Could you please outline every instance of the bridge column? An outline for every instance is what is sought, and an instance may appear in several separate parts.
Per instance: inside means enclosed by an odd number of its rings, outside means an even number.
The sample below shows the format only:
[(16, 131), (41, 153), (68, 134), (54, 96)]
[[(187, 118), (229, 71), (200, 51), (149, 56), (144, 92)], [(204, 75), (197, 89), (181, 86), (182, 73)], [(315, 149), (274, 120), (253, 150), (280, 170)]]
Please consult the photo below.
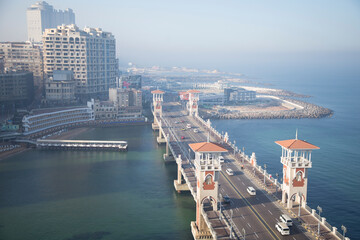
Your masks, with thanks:
[(166, 151), (164, 155), (163, 156), (164, 160), (167, 161), (171, 161), (174, 159), (171, 156), (171, 152), (169, 151), (170, 149), (169, 144), (170, 146), (170, 138), (168, 133), (165, 140), (166, 140), (166, 148), (165, 146)]
[(181, 155), (180, 155), (176, 158), (177, 168), (177, 178), (178, 179), (174, 180), (174, 186), (177, 192), (180, 193), (182, 191), (188, 191), (190, 190), (187, 184), (186, 183), (182, 183), (182, 172), (181, 174), (182, 162)]
[[(192, 232), (194, 239), (209, 239), (210, 236), (212, 236), (210, 231), (204, 219), (203, 214), (206, 214), (206, 211), (218, 211), (218, 185), (219, 173), (221, 170), (221, 165), (219, 159), (221, 152), (227, 152), (227, 150), (223, 148), (216, 144), (209, 142), (203, 142), (201, 143), (197, 143), (189, 144), (190, 148), (195, 152), (195, 162), (197, 183), (196, 212), (196, 221), (191, 223)], [(207, 209), (204, 212), (204, 207)]]
[(151, 92), (153, 95), (153, 105), (152, 103), (154, 110), (153, 108), (154, 122), (152, 125), (153, 130), (157, 130), (159, 126), (158, 127), (158, 122), (157, 118), (158, 114), (161, 118), (162, 114), (162, 108), (163, 98), (164, 92), (159, 90), (155, 90)]
[(160, 121), (158, 122), (159, 130), (159, 137), (158, 135), (157, 140), (158, 144), (166, 143), (166, 140), (163, 136), (162, 122)]

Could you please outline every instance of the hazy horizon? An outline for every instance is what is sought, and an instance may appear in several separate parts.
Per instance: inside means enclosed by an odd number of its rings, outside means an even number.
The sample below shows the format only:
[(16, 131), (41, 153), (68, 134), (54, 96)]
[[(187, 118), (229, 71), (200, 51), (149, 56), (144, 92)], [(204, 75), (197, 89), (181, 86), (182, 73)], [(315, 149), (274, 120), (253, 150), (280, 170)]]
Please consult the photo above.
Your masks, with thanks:
[[(116, 39), (117, 55), (122, 66), (129, 62), (133, 62), (139, 65), (153, 65), (182, 66), (206, 68), (214, 68), (227, 71), (239, 68), (239, 73), (255, 67), (280, 67), (284, 64), (297, 65), (303, 63), (310, 64), (334, 64), (339, 60), (344, 66), (360, 64), (360, 2), (350, 0), (342, 1), (303, 1), (299, 2), (279, 1), (212, 1), (191, 1), (173, 2), (161, 0), (155, 1), (136, 0), (132, 1), (104, 1), (100, 2), (79, 0), (75, 1), (65, 0), (61, 1), (47, 0), (56, 9), (72, 8), (76, 16), (76, 24), (81, 28), (88, 27), (99, 27), (114, 34)], [(27, 40), (26, 15), (26, 8), (37, 1), (29, 0), (0, 0), (0, 41), (23, 41)]]

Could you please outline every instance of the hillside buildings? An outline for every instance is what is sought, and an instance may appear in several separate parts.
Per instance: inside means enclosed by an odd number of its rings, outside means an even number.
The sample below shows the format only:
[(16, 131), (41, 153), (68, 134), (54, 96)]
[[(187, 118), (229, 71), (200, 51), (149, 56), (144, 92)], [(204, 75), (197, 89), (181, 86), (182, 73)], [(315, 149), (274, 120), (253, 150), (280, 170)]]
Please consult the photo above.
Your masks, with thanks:
[(116, 79), (118, 71), (117, 62), (115, 56), (115, 37), (109, 32), (105, 32), (98, 28), (85, 28), (81, 31), (76, 25), (63, 25), (56, 28), (46, 29), (43, 37), (44, 59), (44, 71), (47, 76), (52, 77), (54, 70), (69, 70), (74, 73), (75, 87), (75, 95), (85, 101), (91, 98), (97, 98), (108, 99), (108, 89), (116, 87)]
[(42, 35), (46, 28), (55, 28), (60, 25), (65, 24), (75, 24), (75, 15), (72, 9), (67, 9), (63, 11), (61, 10), (56, 10), (50, 5), (44, 1), (39, 1), (32, 5), (27, 9), (27, 22), (28, 40), (34, 42), (42, 42)]
[(8, 71), (13, 71), (11, 70), (20, 71), (29, 71), (33, 73), (34, 79), (34, 85), (40, 88), (44, 87), (43, 86), (43, 82), (44, 76), (43, 65), (42, 50), (40, 45), (29, 42), (4, 42), (0, 44), (0, 58), (3, 62), (2, 67)]

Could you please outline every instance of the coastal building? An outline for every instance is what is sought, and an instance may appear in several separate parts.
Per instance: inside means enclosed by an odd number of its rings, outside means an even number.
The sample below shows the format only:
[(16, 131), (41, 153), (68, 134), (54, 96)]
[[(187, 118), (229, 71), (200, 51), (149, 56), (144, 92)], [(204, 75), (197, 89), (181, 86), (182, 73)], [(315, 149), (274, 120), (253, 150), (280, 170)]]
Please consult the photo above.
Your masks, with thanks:
[(120, 77), (119, 86), (121, 88), (129, 88), (138, 89), (140, 90), (142, 86), (142, 76), (140, 75), (124, 75)]
[(54, 70), (69, 70), (74, 73), (75, 87), (75, 95), (84, 101), (94, 98), (108, 99), (108, 89), (116, 86), (116, 79), (118, 70), (115, 55), (115, 37), (109, 32), (105, 32), (98, 28), (85, 28), (81, 31), (76, 25), (63, 25), (56, 28), (46, 29), (43, 37), (44, 57), (44, 70), (48, 77), (52, 77)]
[(32, 102), (34, 94), (34, 89), (33, 74), (30, 72), (21, 72), (17, 71), (13, 72), (0, 73), (0, 110), (18, 107), (23, 107), (28, 105)]
[(72, 71), (66, 70), (68, 71), (55, 70), (53, 73), (53, 77), (50, 77), (47, 81), (45, 86), (46, 100), (48, 101), (62, 103), (70, 103), (75, 101), (75, 83)]
[(92, 109), (88, 107), (73, 107), (69, 108), (64, 108), (46, 109), (34, 110), (28, 115), (24, 116), (22, 123), (23, 127), (24, 135), (32, 134), (50, 129), (59, 129), (65, 127), (77, 126), (79, 124), (92, 122), (94, 119), (94, 113)]
[(88, 102), (88, 106), (94, 110), (96, 120), (111, 119), (121, 119), (142, 118), (142, 93), (140, 90), (132, 89), (110, 88), (109, 91), (109, 101), (92, 100)]
[(256, 99), (256, 92), (254, 91), (249, 91), (242, 88), (225, 88), (224, 91), (224, 100), (225, 104), (238, 103), (252, 101)]
[(41, 45), (30, 42), (2, 42), (0, 45), (0, 59), (2, 59), (3, 63), (1, 68), (8, 71), (14, 70), (17, 71), (28, 71), (33, 73), (34, 81), (34, 85), (40, 87), (38, 88), (43, 88), (44, 81), (43, 61), (42, 50)]
[(44, 33), (45, 29), (50, 28), (54, 28), (60, 25), (65, 24), (75, 24), (75, 15), (72, 9), (65, 9), (64, 11), (60, 10), (56, 10), (50, 5), (44, 1), (39, 1), (27, 8), (27, 24), (28, 40), (34, 42), (41, 42), (43, 33)]

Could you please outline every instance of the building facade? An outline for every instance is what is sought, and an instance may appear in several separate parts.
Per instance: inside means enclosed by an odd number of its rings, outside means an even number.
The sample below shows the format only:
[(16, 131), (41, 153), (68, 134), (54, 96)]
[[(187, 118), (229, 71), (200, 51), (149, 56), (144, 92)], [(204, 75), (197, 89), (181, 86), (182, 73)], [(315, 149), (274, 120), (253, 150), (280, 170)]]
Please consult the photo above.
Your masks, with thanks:
[(28, 71), (33, 73), (34, 81), (34, 85), (42, 88), (43, 86), (44, 75), (43, 66), (43, 62), (42, 49), (40, 45), (29, 42), (4, 42), (0, 44), (0, 56), (3, 60), (3, 66), (2, 66), (4, 70)]
[(49, 129), (60, 128), (68, 126), (68, 127), (75, 126), (82, 123), (86, 122), (90, 122), (94, 120), (94, 113), (92, 109), (88, 107), (78, 107), (76, 108), (57, 109), (47, 110), (42, 110), (42, 112), (34, 112), (29, 115), (25, 116), (22, 121), (24, 133), (25, 135), (32, 134), (43, 131)]
[(120, 76), (119, 87), (122, 88), (131, 88), (141, 90), (142, 84), (142, 76), (140, 75), (122, 75), (124, 76)]
[(0, 105), (1, 109), (5, 109), (11, 107), (11, 106), (16, 107), (21, 107), (29, 105), (32, 101), (34, 96), (34, 89), (33, 74), (30, 72), (9, 72), (7, 73), (0, 73)]
[(256, 92), (254, 91), (249, 91), (242, 88), (225, 88), (224, 91), (224, 98), (225, 104), (234, 103), (238, 103), (243, 102), (252, 101), (256, 99)]
[(118, 69), (116, 64), (115, 39), (111, 33), (102, 31), (100, 28), (85, 28), (81, 30), (74, 25), (63, 26), (65, 25), (56, 28), (46, 29), (43, 37), (44, 57), (44, 71), (47, 76), (52, 77), (54, 70), (69, 70), (73, 72), (76, 85), (75, 95), (83, 100), (88, 100), (91, 98), (99, 98), (108, 99), (108, 89), (116, 86), (116, 80)]
[(56, 70), (53, 73), (53, 77), (50, 77), (47, 81), (45, 85), (46, 100), (49, 101), (53, 101), (61, 103), (70, 103), (75, 101), (75, 83), (72, 71), (66, 70), (68, 71), (64, 71)]
[(61, 10), (56, 10), (50, 5), (44, 1), (39, 1), (27, 8), (27, 22), (28, 40), (34, 42), (42, 42), (42, 36), (46, 28), (55, 28), (60, 25), (65, 24), (75, 24), (75, 15), (72, 9), (67, 9), (63, 11)]

